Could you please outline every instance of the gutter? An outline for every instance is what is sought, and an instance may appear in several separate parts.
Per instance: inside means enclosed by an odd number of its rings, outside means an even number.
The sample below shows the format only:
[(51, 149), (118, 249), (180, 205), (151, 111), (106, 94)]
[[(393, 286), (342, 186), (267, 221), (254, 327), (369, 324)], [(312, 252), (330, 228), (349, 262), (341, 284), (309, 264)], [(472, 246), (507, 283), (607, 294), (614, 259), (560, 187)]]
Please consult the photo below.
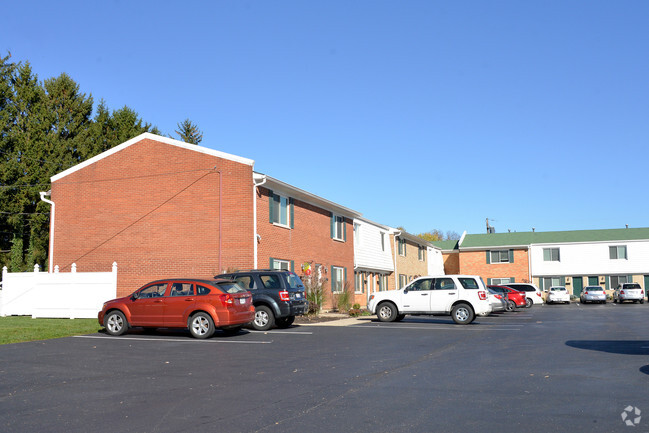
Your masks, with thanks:
[(259, 183), (255, 183), (254, 174), (253, 172), (253, 249), (254, 253), (253, 262), (253, 269), (258, 269), (258, 243), (261, 239), (261, 236), (257, 232), (257, 187), (258, 187), (266, 183), (267, 179), (267, 175), (262, 175), (261, 181)]
[(54, 233), (55, 211), (55, 203), (52, 201), (45, 198), (46, 195), (51, 196), (51, 190), (45, 192), (40, 192), (40, 198), (42, 201), (51, 205), (50, 231), (49, 248), (49, 255), (48, 259), (49, 263), (49, 273), (53, 273), (53, 268), (54, 258), (53, 254), (54, 250), (53, 248), (54, 244)]
[(394, 231), (393, 234), (394, 235), (393, 242), (394, 264), (395, 287), (395, 291), (399, 289), (398, 284), (398, 279), (397, 260), (397, 249), (396, 244), (397, 240), (397, 236), (401, 236), (402, 232), (400, 231)]

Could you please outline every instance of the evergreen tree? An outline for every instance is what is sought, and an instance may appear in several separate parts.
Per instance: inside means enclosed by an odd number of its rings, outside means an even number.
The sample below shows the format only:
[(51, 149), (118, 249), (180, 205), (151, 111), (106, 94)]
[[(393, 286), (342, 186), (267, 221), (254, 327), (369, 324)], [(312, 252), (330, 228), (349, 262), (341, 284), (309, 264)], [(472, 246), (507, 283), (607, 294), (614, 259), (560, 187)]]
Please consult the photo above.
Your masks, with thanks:
[(192, 122), (188, 119), (185, 119), (184, 121), (177, 124), (178, 128), (175, 132), (179, 135), (180, 139), (185, 142), (191, 144), (198, 144), (202, 141), (203, 135), (202, 131), (199, 130), (197, 125)]

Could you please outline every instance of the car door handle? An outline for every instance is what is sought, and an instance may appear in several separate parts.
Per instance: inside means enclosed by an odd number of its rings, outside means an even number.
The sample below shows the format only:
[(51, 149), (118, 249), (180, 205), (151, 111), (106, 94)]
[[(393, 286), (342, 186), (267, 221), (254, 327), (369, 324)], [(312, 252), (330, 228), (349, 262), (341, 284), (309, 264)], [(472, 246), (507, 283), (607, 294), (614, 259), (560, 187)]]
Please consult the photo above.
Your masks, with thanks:
[(194, 299), (192, 298), (185, 298), (186, 303), (187, 302), (194, 301)]
[(457, 293), (453, 292), (449, 292), (448, 295), (454, 295)]
[(427, 296), (430, 294), (426, 293), (422, 293), (421, 296)]
[(162, 300), (154, 300), (153, 303), (162, 303)]

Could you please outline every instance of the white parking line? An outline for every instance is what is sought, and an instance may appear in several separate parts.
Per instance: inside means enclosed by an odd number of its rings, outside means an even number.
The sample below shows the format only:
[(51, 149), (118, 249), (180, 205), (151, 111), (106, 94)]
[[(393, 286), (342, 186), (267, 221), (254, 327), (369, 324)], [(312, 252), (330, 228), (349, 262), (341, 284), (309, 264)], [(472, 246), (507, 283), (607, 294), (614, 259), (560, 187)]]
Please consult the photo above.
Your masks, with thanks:
[(196, 339), (179, 339), (159, 338), (129, 337), (115, 336), (117, 337), (109, 336), (72, 336), (78, 338), (101, 339), (125, 340), (142, 341), (162, 341), (183, 342), (206, 343), (219, 343), (242, 344), (269, 344), (273, 341), (250, 341), (228, 340), (222, 340), (208, 339), (204, 340)]
[[(483, 330), (496, 331), (494, 330), (503, 331), (519, 331), (521, 328), (506, 327), (502, 327), (502, 325), (488, 325), (480, 324), (473, 326), (436, 326), (434, 323), (427, 327), (419, 326), (406, 326), (404, 323), (404, 326), (392, 325), (376, 325), (372, 326), (368, 325), (355, 325), (354, 328), (364, 328), (387, 329), (411, 329), (434, 330)], [(517, 325), (509, 325), (513, 327)]]
[(275, 331), (277, 330), (269, 331), (263, 331), (249, 330), (248, 332), (252, 333), (271, 334), (281, 334), (306, 335), (310, 335), (314, 334), (312, 332), (294, 331)]

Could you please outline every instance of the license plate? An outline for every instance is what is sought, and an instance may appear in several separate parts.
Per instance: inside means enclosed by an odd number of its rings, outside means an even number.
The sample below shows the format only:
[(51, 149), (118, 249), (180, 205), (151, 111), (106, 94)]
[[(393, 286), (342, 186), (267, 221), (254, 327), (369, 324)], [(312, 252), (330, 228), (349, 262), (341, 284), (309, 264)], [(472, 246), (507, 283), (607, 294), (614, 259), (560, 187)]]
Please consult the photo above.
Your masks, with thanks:
[(295, 298), (296, 296), (296, 300), (297, 299), (301, 298), (301, 294), (300, 293), (296, 293)]
[(239, 300), (240, 304), (245, 304), (246, 302), (246, 298), (240, 298)]

